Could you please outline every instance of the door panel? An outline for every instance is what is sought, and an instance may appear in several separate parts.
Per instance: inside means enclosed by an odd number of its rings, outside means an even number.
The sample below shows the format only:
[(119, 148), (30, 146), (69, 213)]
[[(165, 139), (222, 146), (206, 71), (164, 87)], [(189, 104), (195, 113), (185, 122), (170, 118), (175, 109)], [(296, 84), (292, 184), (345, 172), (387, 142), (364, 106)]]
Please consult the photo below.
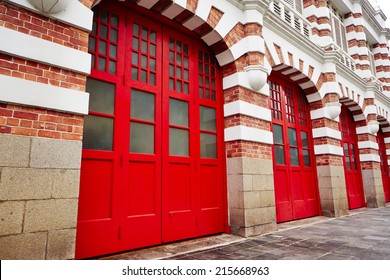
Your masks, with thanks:
[(311, 134), (310, 117), (308, 103), (301, 90), (294, 86), (290, 85), (283, 80), (272, 76), (269, 81), (271, 94), (270, 101), (273, 123), (272, 127), (273, 131), (274, 143), (273, 149), (274, 171), (275, 197), (277, 216), (277, 222), (283, 222), (318, 215), (319, 211), (318, 190), (317, 183), (316, 170), (313, 161), (314, 157), (313, 142)]
[(94, 22), (90, 40), (90, 51), (93, 61), (91, 73), (87, 83), (91, 98), (90, 111), (85, 123), (81, 177), (81, 184), (76, 257), (82, 258), (159, 244), (166, 242), (224, 231), (226, 209), (224, 184), (225, 168), (223, 163), (224, 157), (222, 96), (221, 77), (216, 60), (205, 47), (194, 38), (184, 35), (156, 22), (143, 17), (133, 11), (114, 4), (103, 3), (94, 8)]

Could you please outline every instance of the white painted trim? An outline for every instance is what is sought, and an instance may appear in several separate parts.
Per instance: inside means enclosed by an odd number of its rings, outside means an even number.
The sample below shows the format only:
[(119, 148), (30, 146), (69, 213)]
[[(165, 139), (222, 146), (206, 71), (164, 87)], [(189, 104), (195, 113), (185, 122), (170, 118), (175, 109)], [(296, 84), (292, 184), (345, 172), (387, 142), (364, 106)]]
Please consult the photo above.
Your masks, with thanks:
[(384, 138), (384, 143), (386, 144), (390, 143), (390, 138), (388, 137), (386, 138)]
[(87, 53), (71, 48), (67, 47), (45, 40), (9, 29), (4, 27), (0, 27), (0, 38), (8, 38), (5, 40), (0, 40), (0, 53), (5, 53), (14, 56), (38, 62), (84, 74), (89, 74), (91, 67), (91, 55)]
[(361, 149), (372, 149), (379, 150), (379, 147), (377, 143), (372, 141), (361, 141), (363, 142), (358, 142), (358, 148)]
[(271, 122), (272, 121), (271, 110), (267, 108), (262, 107), (244, 101), (238, 100), (240, 101), (236, 101), (228, 103), (224, 105), (224, 116), (226, 117), (239, 114), (249, 116)]
[(63, 88), (26, 80), (3, 75), (0, 75), (0, 84), (2, 89), (0, 91), (0, 102), (12, 103), (44, 108), (78, 114), (88, 114), (89, 98), (89, 93)]
[[(250, 90), (253, 91), (253, 90), (250, 85), (248, 80), (248, 76), (247, 72), (237, 72), (235, 73), (230, 75), (223, 78), (223, 89), (225, 90), (235, 86), (240, 86)], [(257, 93), (267, 96), (269, 96), (269, 88), (268, 83), (265, 83), (265, 84)]]
[(265, 49), (264, 40), (262, 37), (258, 36), (247, 36), (242, 39), (232, 46), (227, 50), (217, 55), (216, 56), (217, 59), (221, 67), (222, 66), (223, 66), (234, 61), (240, 57), (248, 52), (254, 51), (257, 52), (265, 53)]
[(259, 143), (272, 144), (273, 144), (273, 136), (272, 132), (244, 126), (235, 126), (233, 127), (225, 128), (225, 140), (226, 142), (238, 140), (243, 140), (255, 142)]
[(85, 6), (79, 1), (72, 1), (69, 5), (65, 11), (55, 14), (46, 14), (33, 7), (28, 0), (5, 0), (5, 1), (24, 8), (47, 17), (52, 18), (61, 22), (68, 24), (72, 26), (86, 31), (92, 31), (93, 16), (93, 12)]
[(388, 155), (389, 157), (390, 153), (390, 149), (386, 149), (386, 155)]
[(321, 127), (323, 128), (316, 128), (312, 130), (313, 138), (316, 138), (327, 137), (335, 139), (340, 140), (342, 139), (341, 134), (341, 132), (337, 130), (326, 127)]
[(330, 154), (336, 155), (343, 156), (343, 151), (342, 147), (340, 147), (328, 144), (323, 144), (325, 145), (315, 145), (314, 147), (314, 151), (315, 155)]
[(380, 162), (380, 157), (379, 155), (369, 154), (360, 154), (360, 161), (363, 162)]
[(337, 93), (340, 97), (342, 96), (338, 82), (328, 82), (324, 83), (319, 91), (322, 98), (327, 94), (330, 93)]
[(365, 134), (369, 133), (368, 126), (364, 126), (360, 127), (357, 127), (356, 129), (356, 133), (359, 134)]
[[(332, 120), (329, 115), (326, 109), (324, 108), (320, 108), (315, 110), (310, 111), (311, 119), (312, 120), (324, 118)], [(333, 121), (339, 122), (339, 117), (338, 117)]]

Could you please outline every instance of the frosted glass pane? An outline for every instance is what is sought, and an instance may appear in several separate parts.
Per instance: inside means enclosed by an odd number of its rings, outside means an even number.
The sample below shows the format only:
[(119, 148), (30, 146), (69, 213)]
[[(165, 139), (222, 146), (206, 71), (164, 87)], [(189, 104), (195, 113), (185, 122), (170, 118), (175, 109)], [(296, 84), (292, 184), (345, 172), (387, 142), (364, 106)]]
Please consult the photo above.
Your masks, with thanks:
[(96, 39), (92, 37), (89, 37), (89, 43), (88, 41), (89, 51), (95, 52), (96, 48)]
[(109, 71), (111, 74), (115, 74), (116, 72), (116, 62), (111, 60), (109, 62)]
[(106, 69), (106, 59), (102, 57), (99, 57), (98, 60), (98, 70), (103, 71), (107, 70)]
[(296, 148), (290, 148), (290, 162), (292, 166), (299, 166), (298, 149)]
[(216, 130), (216, 110), (213, 108), (206, 107), (204, 106), (200, 106), (200, 129), (202, 130), (206, 130), (215, 132)]
[(186, 102), (171, 98), (170, 99), (170, 117), (169, 115), (170, 124), (179, 126), (188, 127), (188, 103)]
[(212, 134), (205, 133), (201, 133), (200, 138), (200, 145), (201, 157), (206, 158), (217, 158), (217, 150), (216, 135)]
[(113, 123), (114, 125), (113, 119), (101, 117), (90, 115), (85, 116), (84, 123), (83, 146), (84, 149), (103, 150), (113, 150)]
[(297, 141), (296, 130), (292, 128), (288, 128), (288, 134), (289, 140), (289, 144), (293, 146), (297, 146)]
[(170, 128), (169, 143), (169, 147), (170, 155), (177, 156), (189, 156), (189, 138), (188, 131), (182, 129)]
[(140, 120), (144, 120), (154, 122), (155, 118), (155, 98), (154, 94), (152, 94), (133, 89), (131, 93), (131, 118), (137, 119)]
[(275, 144), (274, 149), (276, 161), (276, 164), (279, 164), (284, 165), (285, 164), (284, 151), (284, 147), (282, 146), (276, 146)]
[(111, 15), (111, 25), (115, 27), (118, 27), (118, 17), (115, 15)]
[(302, 150), (304, 162), (304, 166), (311, 166), (311, 162), (310, 157), (309, 150)]
[(100, 37), (107, 39), (108, 29), (105, 25), (100, 25)]
[(86, 91), (90, 93), (90, 97), (89, 102), (90, 111), (100, 112), (108, 114), (114, 114), (115, 87), (116, 85), (105, 82), (100, 81), (93, 79), (87, 78)]
[(103, 41), (99, 41), (99, 53), (105, 55), (103, 54), (107, 54), (106, 53), (107, 44)]
[(144, 124), (135, 122), (131, 122), (130, 133), (130, 152), (148, 154), (154, 154), (154, 125)]
[(301, 137), (302, 147), (308, 147), (308, 133), (303, 131), (301, 131)]
[(284, 143), (283, 140), (282, 126), (278, 125), (275, 125), (274, 123), (273, 128), (273, 133), (274, 143), (282, 144)]

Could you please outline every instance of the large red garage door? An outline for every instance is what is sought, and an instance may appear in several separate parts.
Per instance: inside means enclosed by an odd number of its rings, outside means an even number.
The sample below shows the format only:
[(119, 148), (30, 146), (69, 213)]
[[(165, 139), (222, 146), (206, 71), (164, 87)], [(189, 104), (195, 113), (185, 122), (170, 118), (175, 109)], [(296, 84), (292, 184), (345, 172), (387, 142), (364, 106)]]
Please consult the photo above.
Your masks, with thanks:
[(352, 115), (349, 111), (346, 106), (343, 105), (341, 110), (339, 126), (342, 133), (342, 145), (344, 152), (343, 161), (344, 163), (345, 177), (349, 207), (351, 209), (359, 208), (365, 206), (365, 202), (361, 170), (359, 156), (357, 141), (356, 126)]
[(93, 32), (90, 37), (89, 49), (93, 59), (92, 73), (87, 82), (87, 90), (90, 94), (90, 113), (85, 119), (76, 249), (76, 258), (83, 258), (209, 234), (223, 232), (225, 223), (223, 145), (223, 122), (220, 77), (216, 60), (205, 47), (196, 40), (138, 15), (134, 12), (121, 8), (100, 9), (95, 11)]
[(311, 124), (309, 106), (305, 96), (301, 89), (288, 83), (283, 80), (272, 77), (269, 82), (271, 96), (270, 100), (273, 120), (272, 125), (274, 140), (273, 154), (275, 195), (276, 201), (277, 222), (281, 222), (319, 215), (318, 189), (311, 131)]

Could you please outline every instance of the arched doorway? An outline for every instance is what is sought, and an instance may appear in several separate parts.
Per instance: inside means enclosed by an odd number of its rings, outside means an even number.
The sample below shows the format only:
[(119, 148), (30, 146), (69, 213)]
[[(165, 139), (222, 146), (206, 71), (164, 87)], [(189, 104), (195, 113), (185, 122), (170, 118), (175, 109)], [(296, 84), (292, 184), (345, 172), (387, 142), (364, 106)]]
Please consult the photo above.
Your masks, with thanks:
[(386, 147), (384, 139), (384, 134), (382, 130), (380, 129), (377, 133), (377, 141), (379, 148), (380, 163), (383, 186), (384, 190), (385, 202), (390, 202), (390, 179), (389, 168), (386, 150)]
[(87, 82), (87, 90), (90, 94), (90, 113), (85, 119), (76, 248), (76, 258), (83, 258), (221, 232), (225, 230), (225, 180), (221, 78), (216, 60), (207, 47), (192, 37), (151, 19), (152, 14), (147, 18), (132, 10), (115, 4), (100, 5), (94, 9), (93, 31), (90, 36), (89, 49), (93, 60), (91, 74)]
[(277, 222), (282, 222), (319, 215), (319, 198), (314, 154), (309, 104), (305, 96), (300, 88), (291, 84), (282, 78), (271, 75), (269, 79), (270, 93), (270, 105), (272, 112), (272, 128), (274, 140), (273, 151), (275, 198), (276, 202)]
[(349, 207), (350, 209), (354, 209), (362, 207), (366, 205), (365, 202), (361, 170), (358, 147), (358, 141), (356, 131), (356, 126), (352, 115), (346, 106), (342, 105), (340, 116), (339, 128), (342, 134), (342, 139), (341, 143), (343, 148), (344, 155), (343, 156), (343, 160), (345, 173), (345, 177)]

